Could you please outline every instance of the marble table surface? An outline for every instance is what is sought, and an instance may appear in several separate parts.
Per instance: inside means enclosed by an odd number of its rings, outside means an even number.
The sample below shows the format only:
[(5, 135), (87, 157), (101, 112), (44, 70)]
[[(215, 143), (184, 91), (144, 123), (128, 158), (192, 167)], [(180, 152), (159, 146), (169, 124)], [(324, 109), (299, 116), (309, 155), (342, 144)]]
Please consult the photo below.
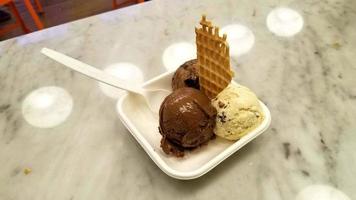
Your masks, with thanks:
[[(109, 12), (8, 40), (0, 42), (0, 200), (37, 199), (65, 200), (86, 199), (238, 199), (305, 200), (314, 199), (333, 200), (356, 199), (356, 40), (356, 0), (267, 0), (261, 1), (239, 0), (157, 0), (115, 11)], [(270, 108), (272, 115), (272, 124), (266, 132), (205, 175), (198, 179), (187, 181), (176, 180), (163, 173), (151, 160), (121, 123), (115, 110), (116, 98), (123, 94), (101, 86), (96, 82), (69, 70), (40, 54), (41, 47), (49, 47), (102, 69), (111, 66), (123, 66), (126, 76), (139, 81), (145, 81), (164, 72), (178, 62), (173, 51), (164, 55), (170, 45), (189, 48), (195, 41), (194, 29), (204, 12), (216, 24), (222, 27), (232, 24), (239, 24), (249, 28), (255, 37), (244, 55), (233, 56), (231, 62), (236, 73), (235, 80), (251, 88)], [(266, 25), (266, 18), (272, 10), (279, 7), (290, 8), (300, 14), (304, 23), (300, 31), (288, 37), (282, 37)], [(295, 27), (291, 26), (287, 31), (293, 31)]]

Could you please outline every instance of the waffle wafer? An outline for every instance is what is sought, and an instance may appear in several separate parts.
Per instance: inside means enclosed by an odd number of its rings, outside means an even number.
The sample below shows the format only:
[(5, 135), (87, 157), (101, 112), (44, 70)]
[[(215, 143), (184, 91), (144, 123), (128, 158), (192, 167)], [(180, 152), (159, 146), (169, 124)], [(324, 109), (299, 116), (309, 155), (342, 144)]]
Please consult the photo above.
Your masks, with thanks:
[(196, 36), (198, 67), (200, 90), (204, 92), (210, 99), (214, 98), (225, 88), (226, 88), (231, 81), (233, 76), (230, 66), (229, 47), (226, 38), (227, 38), (226, 34), (219, 36), (219, 28), (213, 26), (211, 22), (206, 20), (206, 16), (204, 14), (200, 22), (201, 28), (195, 28)]

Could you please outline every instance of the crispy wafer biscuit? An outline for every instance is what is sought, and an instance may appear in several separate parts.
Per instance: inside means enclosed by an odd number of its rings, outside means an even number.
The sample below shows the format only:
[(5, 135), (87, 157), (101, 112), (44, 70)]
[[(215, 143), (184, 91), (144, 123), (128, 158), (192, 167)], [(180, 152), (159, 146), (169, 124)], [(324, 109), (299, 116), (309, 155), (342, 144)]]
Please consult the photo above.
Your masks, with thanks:
[(231, 81), (233, 76), (233, 72), (231, 71), (230, 64), (229, 48), (228, 44), (226, 40), (226, 33), (221, 38), (219, 35), (219, 28), (212, 25), (211, 22), (206, 20), (206, 16), (204, 14), (200, 22), (201, 26), (200, 28), (195, 28), (196, 36), (198, 67), (200, 90), (204, 92), (209, 98), (213, 98), (217, 96), (224, 88), (226, 88)]

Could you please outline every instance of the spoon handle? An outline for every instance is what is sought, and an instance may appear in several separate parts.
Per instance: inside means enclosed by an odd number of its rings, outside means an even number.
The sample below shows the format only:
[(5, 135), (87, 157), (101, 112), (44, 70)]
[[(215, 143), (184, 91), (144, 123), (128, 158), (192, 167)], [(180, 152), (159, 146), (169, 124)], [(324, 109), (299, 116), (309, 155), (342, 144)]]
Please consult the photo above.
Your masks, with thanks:
[(109, 74), (108, 74), (101, 70), (84, 63), (80, 61), (70, 57), (63, 54), (47, 48), (42, 48), (41, 53), (58, 62), (71, 69), (75, 71), (83, 74), (91, 78), (104, 83), (112, 86), (118, 88), (131, 92), (139, 94), (143, 94), (142, 89), (135, 87), (117, 79), (117, 78)]

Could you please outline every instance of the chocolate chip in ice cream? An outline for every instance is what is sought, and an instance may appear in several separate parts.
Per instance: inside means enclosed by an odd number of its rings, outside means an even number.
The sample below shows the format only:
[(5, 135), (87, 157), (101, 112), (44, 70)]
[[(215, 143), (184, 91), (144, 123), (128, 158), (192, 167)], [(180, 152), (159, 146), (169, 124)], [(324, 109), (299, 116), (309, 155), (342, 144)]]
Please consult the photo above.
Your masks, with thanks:
[(219, 108), (222, 108), (226, 105), (222, 102), (220, 101), (218, 102)]

